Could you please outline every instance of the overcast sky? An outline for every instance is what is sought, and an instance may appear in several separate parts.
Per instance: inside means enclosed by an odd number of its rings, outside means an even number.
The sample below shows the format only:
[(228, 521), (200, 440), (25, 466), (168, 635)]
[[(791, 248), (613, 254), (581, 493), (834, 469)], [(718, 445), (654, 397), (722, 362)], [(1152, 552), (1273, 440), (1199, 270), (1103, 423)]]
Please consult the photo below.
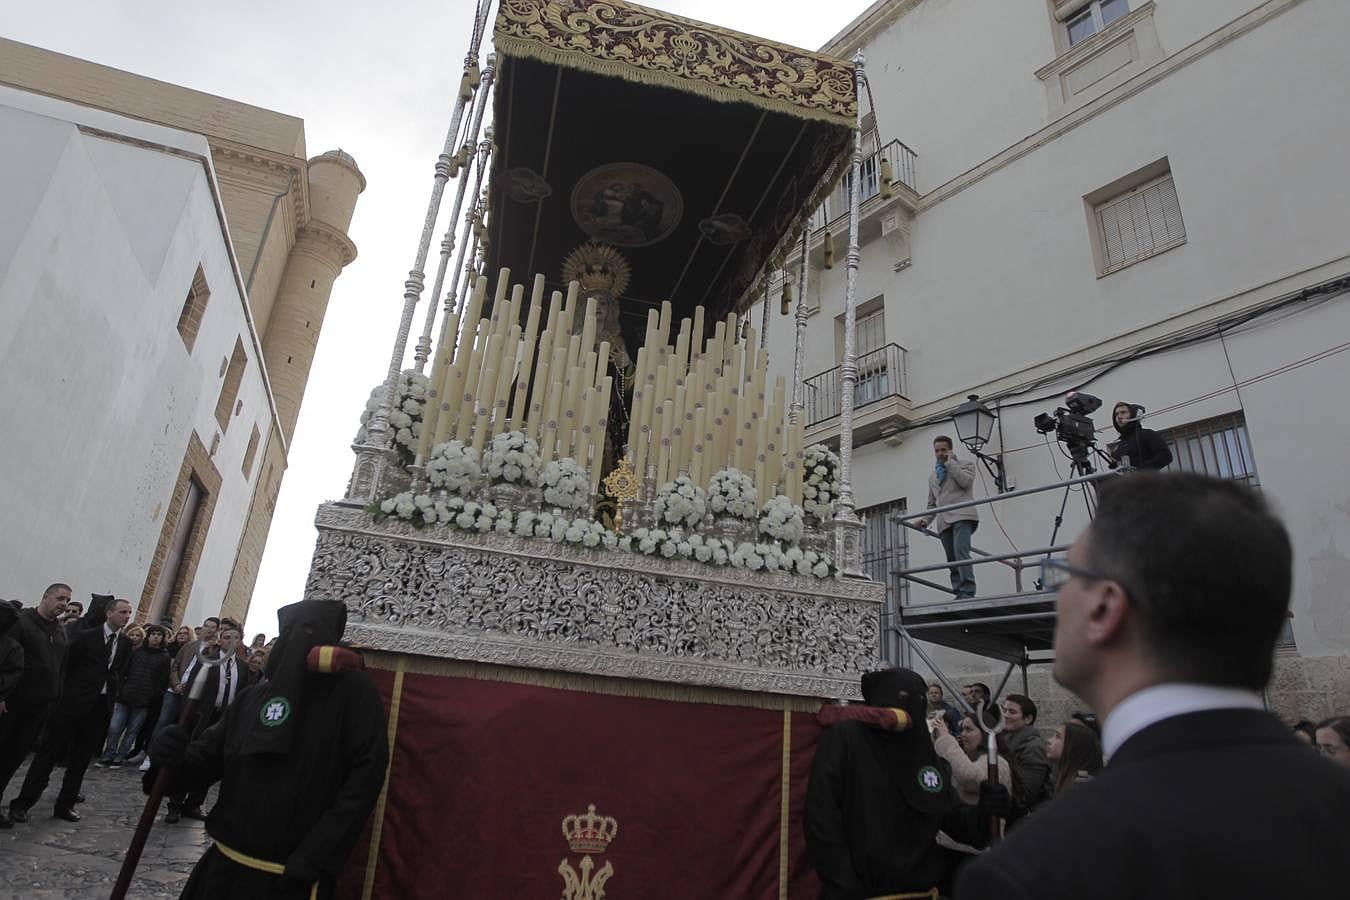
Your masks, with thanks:
[[(402, 286), (413, 260), (431, 186), (432, 167), (448, 125), (475, 5), (467, 0), (364, 2), (236, 0), (226, 5), (151, 0), (69, 0), (59, 3), (6, 3), (0, 30), (8, 38), (304, 118), (309, 156), (339, 147), (355, 156), (369, 183), (359, 201), (351, 230), (360, 256), (338, 279), (328, 309), (245, 631), (276, 634), (276, 608), (301, 598), (315, 539), (312, 519), (320, 502), (341, 497), (354, 460), (349, 449), (366, 396), (385, 373), (402, 303)], [(808, 48), (818, 48), (870, 5), (870, 0), (840, 0), (824, 3), (787, 3), (777, 0), (657, 0), (647, 3), (673, 13)], [(433, 242), (424, 305), (430, 293), (437, 242)], [(408, 354), (420, 328), (422, 305)]]

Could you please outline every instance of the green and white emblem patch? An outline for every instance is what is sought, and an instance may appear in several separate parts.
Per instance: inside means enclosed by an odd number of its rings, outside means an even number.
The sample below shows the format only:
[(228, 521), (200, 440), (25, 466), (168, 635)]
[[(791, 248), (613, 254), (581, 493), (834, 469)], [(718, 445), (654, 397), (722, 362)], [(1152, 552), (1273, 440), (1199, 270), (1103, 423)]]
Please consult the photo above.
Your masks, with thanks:
[(291, 712), (290, 704), (284, 697), (276, 696), (266, 701), (261, 708), (259, 715), (260, 722), (265, 726), (274, 727), (282, 724), (289, 719)]
[(943, 786), (943, 780), (941, 774), (934, 766), (926, 765), (919, 770), (917, 778), (919, 784), (922, 789), (931, 793), (936, 793), (942, 790)]

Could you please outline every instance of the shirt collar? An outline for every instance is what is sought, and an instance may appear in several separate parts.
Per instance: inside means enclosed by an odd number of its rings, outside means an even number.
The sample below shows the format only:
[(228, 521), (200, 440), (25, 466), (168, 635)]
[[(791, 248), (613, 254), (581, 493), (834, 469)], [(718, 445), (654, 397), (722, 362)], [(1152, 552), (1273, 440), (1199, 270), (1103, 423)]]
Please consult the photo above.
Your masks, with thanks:
[(102, 633), (105, 643), (115, 632), (105, 620), (102, 627)]
[(1102, 742), (1104, 755), (1109, 758), (1131, 737), (1153, 724), (1175, 716), (1208, 710), (1237, 708), (1262, 709), (1264, 704), (1260, 694), (1245, 689), (1186, 683), (1171, 683), (1149, 687), (1132, 694), (1114, 708), (1103, 723)]

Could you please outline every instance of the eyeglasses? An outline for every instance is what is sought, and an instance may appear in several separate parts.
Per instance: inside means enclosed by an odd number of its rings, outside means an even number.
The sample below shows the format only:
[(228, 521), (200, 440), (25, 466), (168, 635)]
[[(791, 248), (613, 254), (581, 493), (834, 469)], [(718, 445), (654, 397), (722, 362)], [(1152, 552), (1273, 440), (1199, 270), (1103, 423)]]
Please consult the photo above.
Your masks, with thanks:
[(1072, 577), (1076, 576), (1091, 581), (1106, 579), (1108, 576), (1103, 575), (1071, 565), (1064, 559), (1045, 558), (1040, 561), (1040, 576), (1039, 583), (1041, 591), (1047, 593), (1055, 593)]

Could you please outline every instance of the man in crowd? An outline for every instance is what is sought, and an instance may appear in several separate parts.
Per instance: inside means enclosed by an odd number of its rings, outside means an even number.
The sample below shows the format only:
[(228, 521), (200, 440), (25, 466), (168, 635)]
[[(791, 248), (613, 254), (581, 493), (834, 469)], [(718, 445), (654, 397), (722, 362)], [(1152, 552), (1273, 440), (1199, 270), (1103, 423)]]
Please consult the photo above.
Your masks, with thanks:
[[(47, 588), (36, 606), (21, 610), (9, 635), (22, 647), (24, 666), (22, 677), (5, 700), (5, 713), (0, 716), (0, 796), (4, 793), (12, 777), (36, 742), (51, 707), (60, 693), (62, 669), (67, 649), (66, 636), (59, 619), (70, 600), (71, 588), (63, 583), (54, 583)], [(9, 815), (0, 814), (0, 828), (11, 828), (13, 823)]]
[(939, 829), (960, 842), (982, 847), (989, 842), (991, 815), (1006, 816), (1011, 803), (1006, 787), (987, 783), (982, 786), (979, 808), (960, 804), (948, 763), (939, 757), (924, 722), (928, 694), (922, 677), (909, 669), (896, 668), (864, 674), (861, 685), (865, 707), (824, 707), (818, 719), (825, 728), (817, 745), (805, 802), (804, 827), (809, 858), (822, 883), (820, 900), (857, 900), (905, 893), (915, 895), (945, 887), (951, 858), (935, 841)]
[[(213, 659), (222, 659), (220, 665), (207, 669), (202, 695), (196, 707), (196, 720), (191, 724), (192, 734), (199, 735), (222, 718), (230, 705), (244, 688), (246, 668), (238, 659), (235, 652), (240, 641), (241, 632), (233, 622), (225, 620), (219, 633), (217, 644), (208, 652)], [(204, 819), (200, 808), (206, 797), (211, 782), (202, 780), (192, 781), (184, 779), (179, 788), (170, 794), (165, 821), (170, 824), (178, 822), (181, 817)], [(185, 668), (185, 674), (190, 683), (199, 662), (194, 656)]]
[[(198, 650), (212, 645), (216, 642), (220, 619), (209, 615), (195, 631), (198, 637), (181, 645), (170, 665), (168, 688), (164, 694), (158, 719), (154, 727), (155, 735), (167, 727), (177, 723), (196, 662)], [(140, 767), (140, 771), (147, 771), (152, 766), (148, 755)]]
[(1337, 896), (1344, 894), (1343, 854), (1350, 845), (1350, 773), (1310, 754), (1277, 718), (1263, 710), (1261, 693), (1272, 673), (1274, 648), (1287, 616), (1292, 578), (1292, 550), (1287, 532), (1258, 493), (1231, 482), (1193, 475), (1144, 473), (1101, 487), (1096, 518), (1063, 559), (1043, 566), (1045, 588), (1057, 591), (1054, 677), (1103, 716), (1102, 741), (1110, 762), (1098, 777), (1071, 790), (1032, 816), (999, 846), (968, 865), (957, 886), (957, 900), (1053, 900), (1221, 897), (1238, 900), (1300, 895)]
[(38, 800), (48, 785), (52, 769), (60, 762), (65, 762), (65, 772), (55, 804), (54, 816), (70, 822), (78, 822), (81, 817), (74, 809), (87, 768), (107, 732), (113, 704), (128, 669), (132, 650), (131, 642), (121, 634), (131, 615), (131, 603), (124, 599), (116, 599), (107, 605), (102, 626), (80, 630), (70, 645), (60, 697), (50, 723), (31, 764), (18, 797), (10, 803), (9, 815), (15, 822), (27, 822), (29, 810)]
[(943, 688), (940, 682), (933, 681), (928, 684), (928, 713), (930, 717), (937, 715), (943, 718), (952, 734), (959, 733), (961, 716), (960, 710), (955, 706), (946, 702)]
[(1113, 424), (1120, 437), (1119, 441), (1111, 443), (1108, 447), (1111, 469), (1123, 465), (1137, 469), (1156, 470), (1165, 468), (1172, 462), (1173, 456), (1169, 447), (1157, 432), (1142, 427), (1141, 423), (1144, 407), (1119, 401), (1113, 408), (1112, 415)]
[(1029, 697), (1019, 694), (1008, 694), (1001, 706), (1005, 725), (1005, 732), (1017, 789), (1014, 798), (1018, 813), (1031, 811), (1050, 794), (1050, 765), (1046, 753), (1045, 742), (1035, 728), (1038, 711), (1036, 705)]
[[(933, 442), (935, 461), (934, 469), (929, 473), (927, 509), (972, 500), (976, 467), (974, 461), (959, 460), (955, 455), (951, 438), (940, 434)], [(937, 513), (931, 519), (923, 518), (916, 520), (918, 527), (929, 527), (939, 535), (948, 562), (970, 560), (972, 535), (978, 527), (979, 517), (977, 509), (972, 506), (953, 511)], [(958, 599), (974, 597), (976, 589), (973, 566), (968, 564), (949, 569), (953, 592)]]
[[(151, 752), (157, 764), (179, 768), (182, 775), (210, 783), (220, 780), (219, 799), (206, 821), (206, 831), (215, 842), (198, 863), (181, 897), (187, 899), (261, 896), (287, 898), (328, 897), (352, 847), (370, 815), (384, 779), (388, 750), (384, 712), (376, 687), (363, 670), (359, 653), (334, 646), (345, 628), (346, 606), (329, 601), (304, 601), (279, 610), (281, 635), (267, 661), (267, 682), (244, 691), (219, 721), (190, 743), (187, 731), (174, 725), (155, 738)], [(268, 814), (259, 816), (259, 798), (264, 798)]]

